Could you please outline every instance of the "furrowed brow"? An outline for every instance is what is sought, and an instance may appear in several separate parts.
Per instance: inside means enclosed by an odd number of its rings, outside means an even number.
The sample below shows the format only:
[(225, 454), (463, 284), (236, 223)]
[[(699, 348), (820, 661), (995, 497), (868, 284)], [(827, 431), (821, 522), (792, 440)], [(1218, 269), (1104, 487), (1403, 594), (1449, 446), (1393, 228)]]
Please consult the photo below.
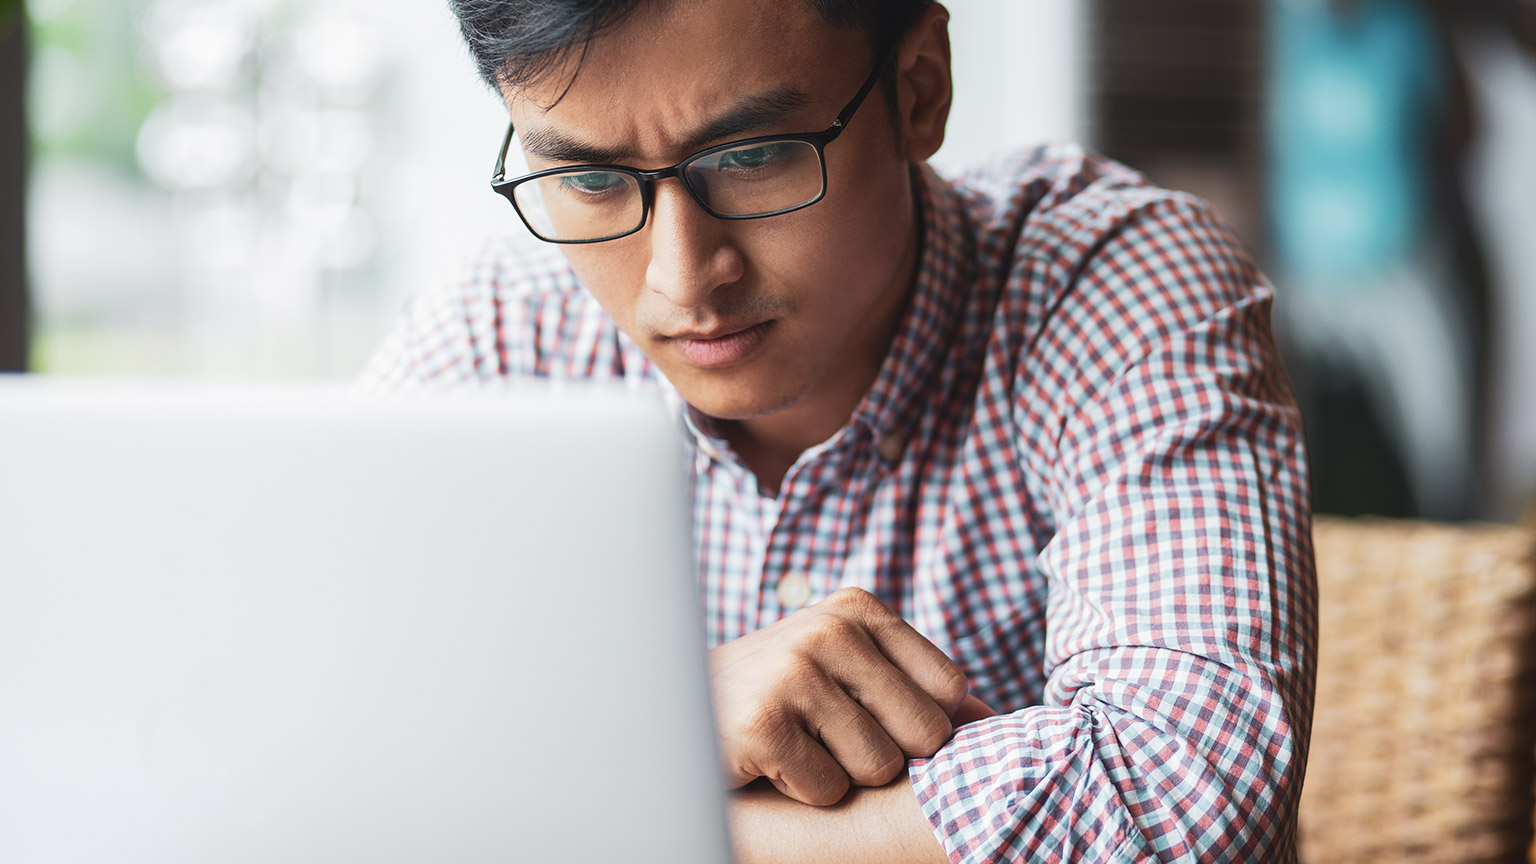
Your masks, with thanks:
[(780, 123), (810, 102), (810, 96), (795, 88), (784, 86), (772, 91), (745, 99), (688, 137), (681, 149), (690, 152), (702, 149), (712, 143), (738, 137), (750, 132), (763, 130)]
[[(695, 152), (713, 143), (771, 127), (781, 123), (811, 101), (808, 95), (792, 87), (787, 86), (746, 98), (686, 137), (680, 149), (686, 153)], [(595, 164), (620, 164), (635, 154), (625, 148), (602, 146), (550, 129), (536, 128), (517, 131), (527, 154), (555, 162)]]
[(548, 129), (537, 128), (528, 130), (517, 130), (525, 152), (554, 162), (613, 164), (622, 161), (626, 154), (623, 148), (609, 148), (582, 141)]

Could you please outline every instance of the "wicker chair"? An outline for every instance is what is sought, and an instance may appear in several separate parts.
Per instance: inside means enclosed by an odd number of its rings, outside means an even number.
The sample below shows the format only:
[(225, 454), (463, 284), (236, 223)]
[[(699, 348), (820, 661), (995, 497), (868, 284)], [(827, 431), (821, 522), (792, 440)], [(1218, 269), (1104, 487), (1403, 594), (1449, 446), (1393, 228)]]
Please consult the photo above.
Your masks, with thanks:
[(1300, 807), (1301, 852), (1305, 864), (1366, 864), (1370, 862), (1519, 862), (1531, 851), (1536, 735), (1536, 538), (1520, 528), (1487, 526), (1458, 527), (1373, 520), (1318, 519), (1315, 530), (1320, 596), (1320, 638), (1317, 698), (1309, 768)]

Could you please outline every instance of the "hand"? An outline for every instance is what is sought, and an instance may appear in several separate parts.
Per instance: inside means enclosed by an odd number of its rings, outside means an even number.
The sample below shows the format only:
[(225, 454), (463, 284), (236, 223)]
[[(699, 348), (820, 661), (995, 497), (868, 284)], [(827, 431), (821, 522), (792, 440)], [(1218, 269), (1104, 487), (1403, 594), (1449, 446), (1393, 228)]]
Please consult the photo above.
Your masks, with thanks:
[(852, 785), (882, 787), (905, 769), (907, 758), (931, 756), (952, 737), (954, 717), (972, 720), (993, 713), (971, 696), (965, 675), (953, 661), (869, 592), (854, 588), (843, 590), (768, 627), (711, 650), (709, 659), (719, 734), (730, 788), (737, 788), (764, 776), (783, 794), (807, 804), (826, 806), (841, 800)]
[(980, 720), (997, 716), (997, 712), (973, 694), (967, 694), (959, 709), (951, 717), (952, 724), (956, 729)]

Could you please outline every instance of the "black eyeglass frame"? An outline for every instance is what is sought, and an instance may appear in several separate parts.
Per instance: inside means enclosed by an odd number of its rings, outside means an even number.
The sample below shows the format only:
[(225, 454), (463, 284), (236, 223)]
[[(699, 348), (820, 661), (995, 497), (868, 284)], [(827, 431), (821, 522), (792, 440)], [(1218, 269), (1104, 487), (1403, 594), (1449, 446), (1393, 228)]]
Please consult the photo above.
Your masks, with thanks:
[[(669, 168), (646, 171), (627, 166), (607, 164), (586, 164), (548, 169), (505, 180), (506, 159), (515, 133), (514, 124), (510, 122), (497, 159), (491, 183), (492, 189), (510, 202), (529, 231), (542, 241), (570, 245), (589, 244), (619, 239), (640, 232), (648, 222), (654, 196), (653, 189), (655, 181), (676, 177), (693, 199), (713, 218), (731, 221), (744, 221), (788, 214), (816, 204), (825, 197), (827, 186), (826, 146), (839, 137), (878, 82), (880, 77), (897, 56), (900, 45), (900, 40), (887, 50), (851, 101), (842, 109), (829, 127), (821, 132), (756, 136), (715, 145), (691, 155)], [(815, 148), (822, 173), (820, 190), (814, 198), (798, 205), (765, 213), (745, 215), (728, 215), (714, 211), (689, 182), (684, 171), (695, 162), (721, 152), (770, 142), (797, 142), (809, 144)], [(522, 184), (553, 175), (603, 170), (635, 177), (641, 192), (642, 212), (640, 221), (633, 229), (604, 237), (580, 240), (559, 240), (546, 237), (536, 229), (518, 205), (513, 191)]]

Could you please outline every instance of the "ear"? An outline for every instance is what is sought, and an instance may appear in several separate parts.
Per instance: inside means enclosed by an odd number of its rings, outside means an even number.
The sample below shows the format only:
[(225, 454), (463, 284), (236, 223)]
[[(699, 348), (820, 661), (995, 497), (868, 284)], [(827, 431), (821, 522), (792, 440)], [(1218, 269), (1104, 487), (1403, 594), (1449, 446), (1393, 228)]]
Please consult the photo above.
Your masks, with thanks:
[(951, 60), (948, 30), (949, 12), (940, 3), (933, 3), (906, 33), (897, 59), (898, 107), (903, 136), (902, 141), (904, 154), (911, 162), (923, 161), (931, 157), (943, 143), (952, 96)]

